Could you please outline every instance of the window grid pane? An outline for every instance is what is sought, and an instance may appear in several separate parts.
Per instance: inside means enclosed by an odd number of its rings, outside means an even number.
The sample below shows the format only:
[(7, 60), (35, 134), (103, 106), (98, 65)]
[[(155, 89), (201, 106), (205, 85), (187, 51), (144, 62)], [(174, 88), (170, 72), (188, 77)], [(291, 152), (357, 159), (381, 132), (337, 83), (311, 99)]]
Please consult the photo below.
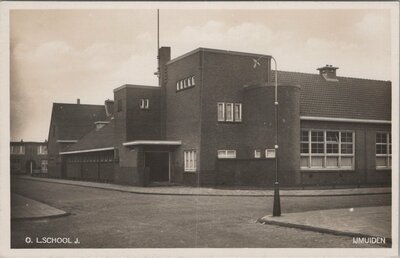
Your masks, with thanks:
[(354, 168), (353, 137), (354, 133), (351, 131), (342, 131), (320, 130), (302, 130), (300, 136), (300, 153), (301, 151), (300, 166), (303, 169), (342, 169), (340, 168), (350, 169)]

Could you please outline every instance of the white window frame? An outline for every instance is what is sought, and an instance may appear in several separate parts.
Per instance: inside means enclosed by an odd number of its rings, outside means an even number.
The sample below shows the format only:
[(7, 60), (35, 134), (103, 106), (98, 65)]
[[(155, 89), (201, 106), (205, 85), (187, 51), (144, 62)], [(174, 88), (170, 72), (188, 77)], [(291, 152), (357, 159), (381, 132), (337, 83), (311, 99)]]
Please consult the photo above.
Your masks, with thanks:
[(254, 149), (254, 158), (258, 159), (261, 158), (261, 150), (260, 149), (256, 149), (255, 151)]
[(185, 150), (184, 153), (184, 171), (187, 172), (195, 172), (197, 167), (197, 154), (196, 150)]
[(186, 89), (191, 88), (195, 86), (195, 76), (191, 76), (177, 81), (176, 91), (180, 91)]
[(13, 154), (20, 155), (24, 155), (25, 153), (25, 146), (21, 145), (14, 145), (16, 146), (11, 146), (11, 148), (10, 153)]
[[(217, 105), (217, 118), (218, 122), (235, 122), (239, 123), (242, 122), (242, 103), (236, 103), (218, 102)], [(228, 116), (229, 112), (230, 110), (230, 116)], [(221, 114), (223, 115), (221, 117), (220, 113)], [(222, 113), (220, 112), (222, 109)]]
[[(301, 158), (308, 157), (308, 163), (307, 167), (299, 165), (301, 170), (319, 170), (324, 171), (335, 170), (333, 171), (342, 170), (355, 170), (355, 132), (351, 130), (321, 129), (303, 129), (301, 131), (308, 131), (308, 142), (302, 141), (299, 143), (308, 143), (308, 153), (300, 153)], [(324, 149), (324, 153), (312, 153), (312, 143), (317, 143), (312, 141), (312, 132), (323, 132), (324, 136), (323, 141)], [(330, 144), (326, 136), (327, 132), (339, 132), (338, 153), (327, 153), (327, 144)], [(327, 157), (338, 157), (338, 166), (327, 166)], [(346, 142), (342, 143), (341, 139), (342, 137), (342, 133), (351, 133), (352, 137), (352, 143)], [(322, 167), (312, 166), (312, 160), (314, 157), (318, 157), (322, 158)], [(342, 153), (342, 144), (344, 145), (348, 144), (352, 144), (352, 153)], [(352, 158), (352, 166), (346, 166), (342, 165), (342, 158)], [(323, 142), (318, 142), (319, 143)]]
[(46, 159), (42, 159), (41, 162), (41, 171), (43, 172), (47, 172), (48, 170), (48, 160)]
[(37, 154), (40, 155), (47, 155), (48, 153), (47, 146), (45, 145), (39, 145), (37, 149)]
[[(217, 104), (217, 111), (218, 121), (225, 121), (225, 103), (221, 102), (220, 102), (218, 103)], [(221, 106), (222, 108), (222, 116), (220, 116)]]
[[(391, 145), (392, 145), (391, 138), (391, 132), (377, 131), (375, 135), (375, 154), (376, 156), (375, 161), (377, 165), (376, 159), (379, 158), (386, 158), (386, 166), (380, 166), (376, 165), (376, 169), (390, 169), (392, 168), (391, 164), (392, 162), (392, 158)], [(384, 134), (386, 137), (386, 143), (377, 143), (376, 138), (376, 137), (378, 133), (380, 134)], [(376, 149), (377, 145), (381, 145), (386, 146), (386, 154), (377, 154), (376, 152), (377, 148)]]
[(219, 150), (218, 149), (217, 154), (218, 159), (235, 159), (236, 157), (236, 150)]
[(266, 149), (265, 152), (265, 158), (267, 158), (271, 159), (276, 158), (276, 150), (274, 149)]
[(147, 99), (140, 99), (140, 109), (149, 109), (149, 99), (145, 98)]
[[(234, 118), (235, 122), (241, 122), (242, 120), (242, 104), (240, 103), (235, 103), (234, 106)], [(239, 112), (237, 113), (236, 114), (236, 109), (237, 107)]]
[[(225, 106), (225, 120), (228, 122), (233, 122), (234, 120), (234, 104), (232, 103), (226, 103)], [(229, 108), (231, 110), (230, 117), (228, 117), (229, 111), (228, 113)]]

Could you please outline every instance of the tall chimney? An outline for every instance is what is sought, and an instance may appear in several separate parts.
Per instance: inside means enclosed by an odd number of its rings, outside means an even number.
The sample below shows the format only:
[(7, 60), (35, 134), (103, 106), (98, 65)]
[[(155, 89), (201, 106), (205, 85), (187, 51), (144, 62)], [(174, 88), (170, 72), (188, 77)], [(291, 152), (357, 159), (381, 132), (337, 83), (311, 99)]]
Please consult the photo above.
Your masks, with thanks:
[(167, 79), (167, 74), (166, 63), (171, 60), (171, 48), (169, 47), (161, 47), (158, 52), (158, 69), (159, 85), (160, 87), (164, 86), (166, 85), (164, 85)]
[(78, 97), (77, 102), (77, 104), (80, 104), (80, 99)]
[(160, 134), (161, 139), (165, 139), (166, 135), (166, 86), (168, 74), (166, 63), (171, 60), (171, 48), (169, 47), (161, 47), (158, 51), (158, 66), (159, 86), (161, 87), (160, 92), (160, 101), (161, 109), (160, 120), (161, 136)]

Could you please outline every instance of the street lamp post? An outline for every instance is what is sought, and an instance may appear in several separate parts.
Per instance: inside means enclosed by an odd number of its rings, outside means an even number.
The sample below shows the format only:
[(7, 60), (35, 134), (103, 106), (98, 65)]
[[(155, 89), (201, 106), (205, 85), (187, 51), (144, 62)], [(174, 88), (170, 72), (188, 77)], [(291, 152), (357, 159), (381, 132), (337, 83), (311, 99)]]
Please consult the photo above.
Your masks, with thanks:
[[(274, 61), (275, 69), (275, 88), (274, 105), (275, 127), (275, 143), (274, 147), (275, 151), (275, 174), (274, 193), (273, 212), (273, 216), (281, 216), (281, 209), (280, 202), (279, 187), (278, 166), (278, 147), (279, 149), (278, 140), (278, 88), (277, 67), (277, 63), (275, 58), (271, 56), (270, 59)], [(259, 60), (267, 56), (262, 56), (257, 59), (253, 59), (254, 63), (253, 68), (255, 68), (260, 65)]]
[(275, 174), (274, 193), (273, 212), (273, 216), (281, 216), (281, 209), (280, 202), (279, 187), (278, 166), (278, 147), (279, 149), (278, 140), (278, 90), (277, 85), (278, 87), (277, 68), (277, 63), (275, 58), (271, 56), (271, 58), (274, 62), (275, 66), (275, 96), (274, 100), (275, 126), (275, 147), (274, 145), (275, 151)]

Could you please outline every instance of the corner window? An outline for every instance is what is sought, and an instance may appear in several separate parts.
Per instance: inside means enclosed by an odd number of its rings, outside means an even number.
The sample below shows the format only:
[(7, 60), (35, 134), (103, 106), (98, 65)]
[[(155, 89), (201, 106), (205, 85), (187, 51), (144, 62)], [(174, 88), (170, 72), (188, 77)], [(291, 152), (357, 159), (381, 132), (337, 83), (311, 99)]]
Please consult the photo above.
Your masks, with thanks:
[(149, 99), (140, 99), (140, 109), (149, 109)]
[(232, 159), (236, 158), (236, 150), (218, 150), (218, 158), (223, 159)]
[(254, 153), (254, 158), (261, 158), (261, 150), (255, 150)]
[(301, 154), (300, 165), (301, 169), (319, 169), (323, 170), (336, 169), (354, 169), (354, 132), (352, 131), (317, 130), (302, 130), (300, 137), (300, 156)]
[(392, 152), (391, 143), (391, 133), (385, 132), (377, 132), (376, 135), (376, 168), (391, 168), (392, 164), (391, 156)]
[(217, 105), (218, 121), (221, 122), (241, 122), (242, 120), (242, 104), (240, 103), (228, 103), (219, 102)]
[(196, 171), (196, 161), (197, 163), (196, 151), (194, 150), (187, 150), (189, 151), (184, 151), (184, 171), (192, 172)]

